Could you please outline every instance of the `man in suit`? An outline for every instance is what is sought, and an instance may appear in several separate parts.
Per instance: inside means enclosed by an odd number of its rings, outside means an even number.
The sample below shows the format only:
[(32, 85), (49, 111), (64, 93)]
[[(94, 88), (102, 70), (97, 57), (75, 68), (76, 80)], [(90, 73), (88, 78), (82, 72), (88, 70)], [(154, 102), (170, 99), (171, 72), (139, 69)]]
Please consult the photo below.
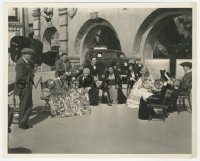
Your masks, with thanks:
[(71, 74), (72, 66), (69, 59), (68, 60), (67, 53), (62, 53), (61, 56), (62, 57), (58, 60), (57, 60), (55, 64), (56, 68), (55, 77), (57, 78), (64, 75), (65, 74), (68, 76), (72, 75)]
[(23, 129), (27, 129), (30, 128), (30, 125), (28, 125), (29, 116), (30, 116), (32, 109), (33, 104), (32, 97), (32, 89), (34, 74), (34, 66), (32, 62), (31, 61), (31, 55), (34, 51), (32, 49), (28, 48), (25, 48), (21, 50), (22, 55), (17, 62), (15, 69), (16, 69), (16, 80), (14, 92), (14, 97), (15, 95), (19, 96), (20, 103), (19, 106), (19, 128)]
[(192, 67), (192, 63), (188, 62), (184, 62), (180, 64), (183, 68), (184, 72), (184, 76), (182, 78), (180, 85), (180, 95), (187, 95), (189, 94), (192, 87), (192, 69), (191, 71)]
[[(190, 96), (192, 87), (192, 63), (188, 62), (184, 62), (180, 64), (183, 68), (184, 72), (184, 75), (181, 80), (176, 82), (172, 84), (170, 82), (170, 85), (174, 85), (174, 90), (171, 97), (170, 96), (170, 101), (174, 106), (175, 108), (177, 105), (177, 103), (180, 104), (178, 98), (180, 96)], [(168, 88), (170, 87), (169, 85)]]
[(89, 68), (90, 72), (90, 75), (94, 77), (95, 81), (98, 79), (98, 74), (97, 63), (96, 65), (97, 60), (96, 57), (92, 57), (91, 60), (91, 62), (90, 63), (85, 65), (86, 68)]

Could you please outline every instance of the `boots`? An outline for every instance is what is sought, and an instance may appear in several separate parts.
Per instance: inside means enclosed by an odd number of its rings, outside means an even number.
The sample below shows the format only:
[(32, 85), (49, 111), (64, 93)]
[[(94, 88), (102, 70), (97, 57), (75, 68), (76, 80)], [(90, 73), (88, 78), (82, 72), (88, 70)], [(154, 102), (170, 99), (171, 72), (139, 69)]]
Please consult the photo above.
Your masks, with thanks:
[(109, 97), (107, 96), (106, 95), (107, 101), (109, 103), (106, 103), (110, 106), (112, 106), (112, 104)]

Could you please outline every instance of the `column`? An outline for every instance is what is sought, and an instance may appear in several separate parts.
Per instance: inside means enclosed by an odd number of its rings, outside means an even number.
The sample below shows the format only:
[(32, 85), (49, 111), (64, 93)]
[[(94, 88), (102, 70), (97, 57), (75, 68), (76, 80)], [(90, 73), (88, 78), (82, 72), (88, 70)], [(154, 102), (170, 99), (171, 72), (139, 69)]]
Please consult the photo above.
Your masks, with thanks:
[(40, 40), (41, 39), (40, 30), (40, 8), (37, 8), (33, 9), (32, 17), (33, 15), (34, 18), (33, 26), (34, 36), (33, 38), (35, 39), (39, 39)]
[(27, 37), (28, 37), (29, 31), (29, 23), (28, 16), (29, 12), (28, 14), (28, 8), (24, 8), (24, 31), (25, 31), (24, 35)]
[(59, 21), (60, 31), (59, 35), (60, 45), (60, 51), (63, 51), (68, 53), (70, 61), (72, 65), (73, 66), (79, 64), (80, 64), (80, 58), (79, 56), (75, 56), (70, 53), (68, 49), (68, 9), (66, 8), (60, 8), (59, 11)]
[(68, 21), (67, 8), (60, 8), (59, 11), (59, 21), (60, 31), (59, 35), (60, 45), (60, 50), (66, 52), (70, 55), (70, 53), (68, 53)]

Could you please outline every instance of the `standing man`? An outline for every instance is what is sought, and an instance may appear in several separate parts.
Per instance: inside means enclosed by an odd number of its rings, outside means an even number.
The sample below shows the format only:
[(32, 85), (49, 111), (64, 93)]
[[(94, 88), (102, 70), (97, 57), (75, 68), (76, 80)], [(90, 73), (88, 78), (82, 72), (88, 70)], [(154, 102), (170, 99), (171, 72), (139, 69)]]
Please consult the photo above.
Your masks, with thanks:
[(19, 107), (19, 128), (23, 129), (27, 129), (30, 128), (30, 125), (28, 125), (29, 116), (30, 116), (32, 109), (33, 104), (32, 97), (32, 88), (34, 76), (34, 66), (32, 62), (31, 61), (31, 56), (34, 51), (32, 49), (28, 48), (25, 48), (21, 50), (22, 55), (17, 62), (16, 67), (16, 82), (15, 84), (14, 95), (20, 96), (19, 97), (20, 102)]
[(191, 100), (192, 80), (192, 63), (188, 62), (184, 62), (180, 64), (183, 68), (184, 72), (184, 76), (182, 78), (180, 82), (180, 86), (179, 89), (175, 89), (171, 97), (171, 102), (174, 106), (178, 108), (177, 104), (178, 105), (180, 104), (178, 98), (178, 96), (189, 96)]
[(72, 75), (71, 74), (72, 66), (70, 62), (70, 61), (67, 56), (68, 56), (67, 53), (62, 53), (61, 56), (62, 57), (58, 60), (57, 60), (55, 64), (56, 68), (55, 76), (56, 78), (64, 75), (65, 74), (68, 76)]
[(192, 87), (192, 69), (191, 71), (192, 67), (192, 63), (188, 62), (184, 62), (180, 64), (183, 68), (184, 72), (184, 76), (182, 78), (180, 86), (180, 95), (185, 95), (186, 93), (186, 95), (190, 94), (190, 91)]

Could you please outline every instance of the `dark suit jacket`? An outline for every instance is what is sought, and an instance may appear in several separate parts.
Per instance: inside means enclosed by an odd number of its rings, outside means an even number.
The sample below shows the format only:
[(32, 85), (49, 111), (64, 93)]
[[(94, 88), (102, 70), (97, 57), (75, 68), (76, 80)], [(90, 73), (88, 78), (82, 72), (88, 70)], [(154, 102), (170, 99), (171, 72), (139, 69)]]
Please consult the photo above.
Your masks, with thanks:
[(21, 56), (17, 62), (15, 69), (16, 69), (16, 79), (14, 93), (19, 96), (21, 91), (25, 88), (30, 88), (32, 90), (33, 81), (34, 75), (34, 71), (33, 73), (34, 68), (33, 64), (25, 62), (23, 58)]
[(83, 79), (84, 76), (82, 74), (79, 78), (79, 88), (80, 88), (84, 87), (82, 88), (89, 87), (94, 87), (95, 84), (93, 76), (89, 75), (86, 79)]
[[(72, 66), (69, 59), (65, 62), (61, 59), (57, 60), (55, 64), (56, 68), (55, 76), (58, 77), (62, 75), (66, 72), (68, 72), (72, 70)], [(64, 62), (66, 64), (66, 68), (65, 69)]]
[(85, 64), (85, 68), (89, 68), (90, 70), (90, 75), (93, 76), (97, 76), (98, 75), (98, 71), (97, 66), (96, 64), (96, 68), (95, 70), (91, 64), (87, 64), (86, 66)]
[(183, 76), (183, 77), (181, 81), (181, 90), (187, 92), (189, 92), (191, 90), (192, 86), (192, 71), (191, 71), (187, 73)]

